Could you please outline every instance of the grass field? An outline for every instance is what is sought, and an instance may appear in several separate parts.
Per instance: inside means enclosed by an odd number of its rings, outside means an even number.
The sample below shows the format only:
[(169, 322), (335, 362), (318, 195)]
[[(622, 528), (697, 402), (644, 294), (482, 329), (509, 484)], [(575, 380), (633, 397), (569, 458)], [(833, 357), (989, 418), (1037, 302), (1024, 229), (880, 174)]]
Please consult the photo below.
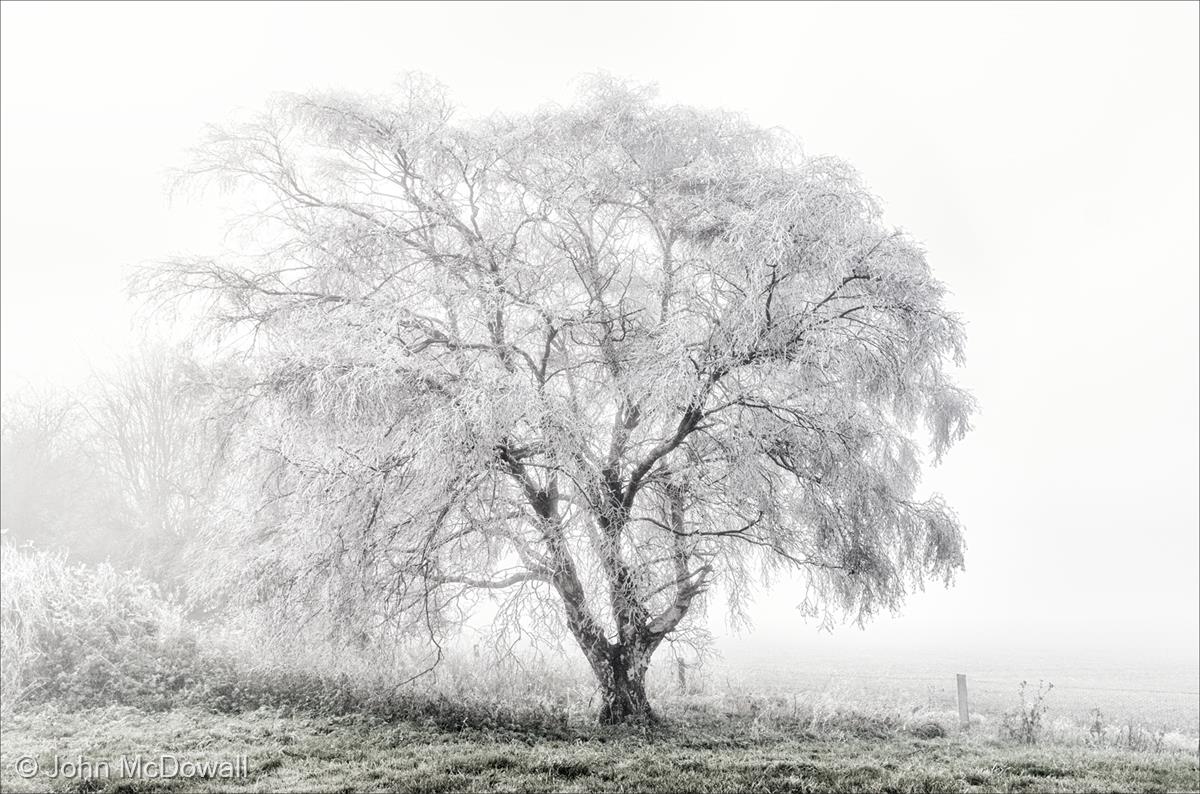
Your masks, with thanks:
[(849, 703), (912, 705), (949, 713), (956, 710), (955, 672), (964, 672), (968, 679), (971, 710), (985, 720), (1002, 714), (1017, 705), (1020, 682), (1026, 680), (1031, 688), (1042, 682), (1054, 685), (1046, 700), (1050, 721), (1088, 726), (1099, 715), (1114, 731), (1132, 724), (1145, 730), (1175, 732), (1195, 736), (1200, 729), (1200, 670), (1193, 659), (1145, 659), (1133, 664), (1110, 659), (1089, 663), (1063, 651), (1055, 659), (1038, 659), (1019, 651), (993, 652), (990, 659), (944, 661), (893, 651), (883, 660), (845, 654), (836, 657), (806, 656), (801, 664), (787, 661), (786, 655), (732, 655), (697, 675), (698, 682), (713, 690), (751, 690), (757, 694), (790, 697), (792, 693), (829, 692)]
[[(121, 706), (70, 713), (49, 707), (11, 715), (5, 722), (0, 753), (0, 788), (9, 792), (56, 791), (586, 791), (1047, 791), (1192, 791), (1200, 789), (1200, 770), (1195, 752), (1142, 752), (1062, 746), (1023, 747), (965, 734), (923, 739), (904, 729), (889, 729), (869, 720), (852, 720), (817, 731), (763, 725), (751, 719), (708, 719), (646, 731), (576, 727), (537, 734), (519, 730), (449, 731), (412, 722), (390, 723), (363, 717), (286, 717), (264, 710), (229, 717), (191, 708), (150, 714)], [(123, 778), (119, 769), (121, 757), (156, 758), (164, 754), (192, 762), (214, 762), (245, 757), (244, 774), (164, 780)], [(56, 757), (73, 760), (110, 761), (108, 772), (87, 778), (50, 779)], [(22, 778), (15, 769), (23, 756), (34, 757), (45, 771), (35, 778)]]
[[(235, 633), (210, 635), (206, 626), (189, 625), (134, 574), (64, 567), (58, 558), (4, 553), (0, 643), (0, 791), (591, 791), (1200, 791), (1197, 670), (1189, 659), (1158, 658), (1091, 664), (1079, 653), (1042, 660), (1014, 648), (969, 659), (944, 654), (850, 653), (824, 658), (803, 649), (755, 657), (738, 652), (685, 664), (683, 681), (670, 654), (652, 664), (647, 691), (662, 723), (652, 728), (600, 728), (596, 684), (584, 666), (559, 657), (485, 656), (462, 648), (416, 680), (403, 646), (346, 649), (303, 634), (266, 643)], [(955, 671), (965, 671), (971, 683), (971, 727), (961, 730), (953, 686)], [(1022, 700), (1017, 685), (1045, 678), (1057, 684), (1043, 700)]]

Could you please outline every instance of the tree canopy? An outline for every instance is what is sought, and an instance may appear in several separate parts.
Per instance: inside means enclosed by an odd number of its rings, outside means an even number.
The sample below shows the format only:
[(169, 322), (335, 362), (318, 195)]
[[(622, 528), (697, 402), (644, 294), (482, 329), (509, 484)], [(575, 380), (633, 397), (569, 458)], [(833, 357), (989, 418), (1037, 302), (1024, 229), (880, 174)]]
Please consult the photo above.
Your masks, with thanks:
[(235, 388), (244, 411), (237, 486), (254, 485), (249, 507), (219, 523), (223, 539), (243, 550), (228, 576), (257, 583), (252, 596), (441, 631), (481, 597), (500, 597), (511, 614), (569, 629), (597, 676), (610, 722), (649, 716), (642, 679), (656, 646), (680, 631), (716, 584), (737, 609), (751, 583), (784, 571), (807, 577), (811, 614), (864, 620), (930, 579), (948, 581), (963, 562), (962, 528), (945, 504), (915, 497), (926, 443), (935, 461), (968, 430), (973, 400), (952, 381), (964, 334), (918, 243), (883, 223), (879, 205), (845, 161), (805, 155), (790, 139), (729, 113), (660, 104), (651, 91), (605, 79), (589, 81), (576, 105), (460, 122), (440, 87), (416, 77), (385, 96), (329, 94), (279, 96), (258, 117), (211, 132), (188, 174), (217, 180), (246, 199), (242, 244), (227, 257), (170, 259), (145, 274), (143, 286), (160, 299), (205, 296), (204, 316), (243, 352), (253, 375)]

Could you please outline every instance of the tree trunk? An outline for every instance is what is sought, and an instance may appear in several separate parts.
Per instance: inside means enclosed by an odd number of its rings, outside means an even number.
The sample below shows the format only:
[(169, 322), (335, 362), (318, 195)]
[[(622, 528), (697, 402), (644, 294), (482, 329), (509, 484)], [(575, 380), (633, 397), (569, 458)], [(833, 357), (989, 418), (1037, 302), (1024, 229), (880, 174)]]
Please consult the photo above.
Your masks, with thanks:
[(645, 689), (645, 677), (654, 645), (635, 640), (624, 644), (609, 644), (605, 653), (589, 655), (589, 661), (599, 683), (602, 697), (599, 713), (599, 723), (604, 725), (657, 723), (657, 717), (651, 708)]
[(632, 669), (623, 659), (624, 654), (617, 651), (600, 681), (602, 698), (599, 720), (602, 725), (632, 724), (647, 724), (657, 722), (657, 718), (650, 706), (645, 690), (645, 665), (638, 665)]

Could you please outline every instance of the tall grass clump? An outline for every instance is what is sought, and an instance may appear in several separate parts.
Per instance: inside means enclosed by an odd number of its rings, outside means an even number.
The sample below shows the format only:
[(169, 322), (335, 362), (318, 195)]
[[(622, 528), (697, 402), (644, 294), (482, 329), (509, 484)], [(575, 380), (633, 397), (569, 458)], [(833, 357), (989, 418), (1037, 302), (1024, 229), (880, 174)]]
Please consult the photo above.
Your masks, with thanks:
[(62, 553), (18, 548), (6, 543), (0, 550), (0, 691), (6, 711), (28, 702), (54, 700), (68, 707), (84, 708), (121, 702), (149, 709), (168, 708), (180, 693), (197, 683), (199, 658), (196, 638), (184, 623), (180, 608), (162, 596), (156, 586), (135, 571), (119, 571), (106, 564), (92, 566), (68, 564)]
[(1048, 707), (1045, 702), (1047, 696), (1054, 687), (1053, 683), (1047, 684), (1040, 681), (1035, 692), (1030, 696), (1028, 682), (1022, 681), (1019, 687), (1020, 706), (1005, 713), (1001, 727), (1002, 734), (1007, 738), (1020, 744), (1033, 745), (1038, 743), (1042, 733), (1044, 720)]

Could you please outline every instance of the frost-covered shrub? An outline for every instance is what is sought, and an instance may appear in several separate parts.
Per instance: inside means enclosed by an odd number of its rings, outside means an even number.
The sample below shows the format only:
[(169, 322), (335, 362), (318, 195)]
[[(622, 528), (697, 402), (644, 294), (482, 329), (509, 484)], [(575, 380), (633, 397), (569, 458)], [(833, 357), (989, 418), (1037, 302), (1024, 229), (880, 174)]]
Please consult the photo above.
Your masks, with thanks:
[(179, 607), (162, 596), (154, 584), (135, 571), (118, 571), (109, 566), (68, 565), (61, 554), (5, 546), (0, 554), (0, 659), (2, 691), (6, 709), (25, 701), (54, 700), (71, 707), (88, 707), (118, 702), (153, 709), (169, 707), (181, 693), (197, 685), (204, 673), (197, 637), (184, 623)]

